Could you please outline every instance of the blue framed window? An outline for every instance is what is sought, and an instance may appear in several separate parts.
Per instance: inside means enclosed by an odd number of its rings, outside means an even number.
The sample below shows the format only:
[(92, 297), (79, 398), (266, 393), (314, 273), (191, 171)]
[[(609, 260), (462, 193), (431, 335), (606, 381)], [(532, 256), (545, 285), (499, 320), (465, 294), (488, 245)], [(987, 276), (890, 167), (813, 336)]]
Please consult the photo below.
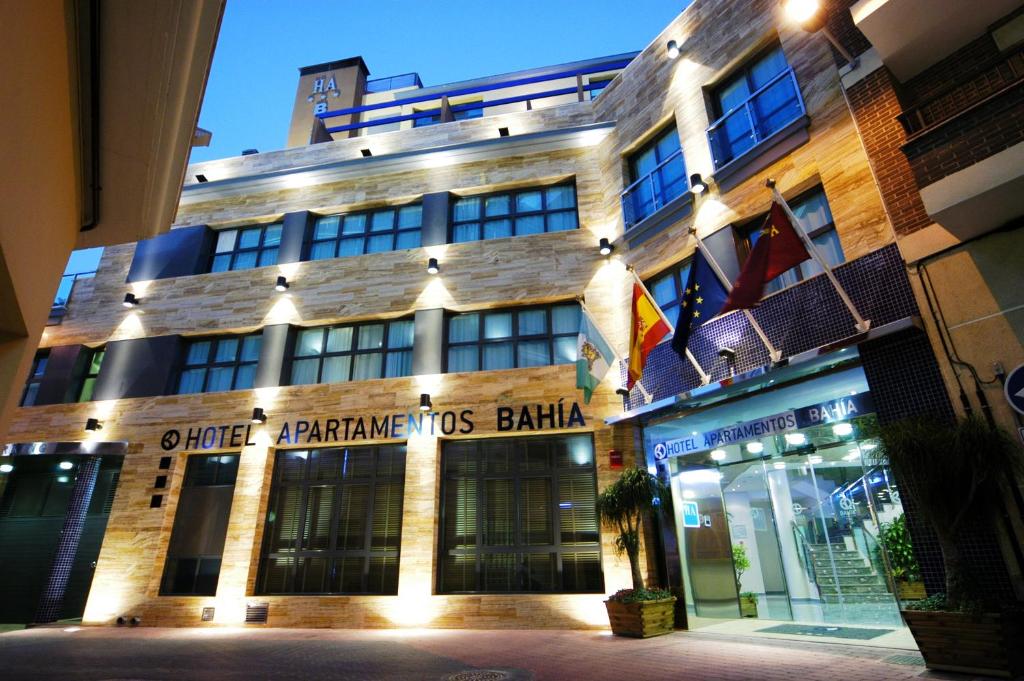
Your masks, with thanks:
[(412, 350), (414, 342), (414, 321), (410, 319), (302, 329), (298, 331), (291, 367), (291, 385), (355, 381), (405, 376), (412, 374)]
[(607, 76), (609, 77), (591, 78), (589, 82), (593, 89), (588, 90), (590, 100), (596, 99), (611, 82), (615, 76)]
[[(427, 109), (429, 110), (416, 111), (416, 113), (437, 112), (434, 115), (413, 119), (413, 127), (424, 127), (439, 124), (441, 121), (441, 116), (440, 109)], [(458, 105), (452, 105), (453, 113), (453, 119), (457, 121), (483, 117), (483, 107), (461, 110), (457, 110)]]
[[(799, 220), (799, 227), (805, 231), (828, 264), (833, 267), (843, 263), (845, 258), (825, 193), (820, 186), (803, 194), (789, 203), (794, 214)], [(770, 282), (766, 287), (766, 293), (775, 292), (823, 272), (816, 260), (812, 259), (804, 262), (784, 273)], [(760, 236), (760, 229), (766, 216), (761, 216), (749, 224), (745, 232), (745, 242), (748, 254)]]
[(452, 203), (450, 242), (454, 243), (571, 230), (578, 227), (575, 186), (571, 184), (458, 198)]
[(420, 203), (353, 213), (321, 217), (316, 220), (308, 249), (308, 260), (316, 260), (406, 249), (420, 247), (421, 241), (422, 207)]
[(678, 134), (674, 125), (661, 132), (628, 158), (631, 183), (622, 194), (622, 205), (626, 227), (635, 225), (687, 191), (688, 182)]
[(447, 319), (447, 373), (483, 370), (496, 370), (571, 363), (576, 361), (576, 346), (580, 320), (580, 308), (577, 303), (558, 305), (457, 314)]
[(31, 406), (35, 405), (38, 393), (48, 360), (49, 351), (41, 351), (36, 354), (33, 360), (23, 393), (19, 406)]
[(247, 269), (277, 264), (282, 228), (280, 223), (261, 225), (240, 228), (220, 230), (216, 232), (216, 241), (210, 267), (210, 272), (218, 272)]
[(776, 44), (763, 51), (713, 90), (712, 97), (716, 119), (707, 132), (716, 169), (726, 165), (802, 116), (805, 110), (793, 70), (788, 65), (780, 45)]
[(187, 344), (184, 359), (177, 386), (177, 394), (186, 394), (248, 389), (253, 387), (262, 339), (261, 332), (242, 336), (226, 336), (193, 340)]
[(678, 310), (683, 298), (686, 283), (688, 279), (692, 260), (688, 258), (682, 262), (675, 265), (650, 280), (646, 284), (652, 295), (668, 319), (674, 324), (678, 318)]

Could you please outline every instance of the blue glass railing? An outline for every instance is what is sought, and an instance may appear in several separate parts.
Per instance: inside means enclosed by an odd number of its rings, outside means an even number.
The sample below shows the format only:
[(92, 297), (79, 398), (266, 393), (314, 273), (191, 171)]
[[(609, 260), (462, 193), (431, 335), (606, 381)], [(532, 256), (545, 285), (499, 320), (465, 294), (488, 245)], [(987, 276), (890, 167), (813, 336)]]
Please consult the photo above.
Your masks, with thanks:
[(787, 69), (779, 74), (740, 104), (729, 111), (709, 126), (707, 133), (715, 168), (720, 168), (735, 160), (751, 149), (805, 114), (805, 109), (793, 69)]
[(76, 281), (80, 279), (91, 278), (95, 276), (96, 271), (77, 273), (63, 275), (53, 302), (53, 307), (58, 308), (66, 307), (71, 295)]
[(687, 192), (689, 186), (681, 149), (678, 150), (664, 160), (649, 173), (639, 178), (622, 192), (621, 201), (625, 224), (627, 229), (651, 215), (668, 203)]
[(367, 93), (374, 93), (388, 91), (408, 87), (422, 87), (422, 83), (418, 74), (414, 72), (389, 77), (367, 80), (365, 89)]

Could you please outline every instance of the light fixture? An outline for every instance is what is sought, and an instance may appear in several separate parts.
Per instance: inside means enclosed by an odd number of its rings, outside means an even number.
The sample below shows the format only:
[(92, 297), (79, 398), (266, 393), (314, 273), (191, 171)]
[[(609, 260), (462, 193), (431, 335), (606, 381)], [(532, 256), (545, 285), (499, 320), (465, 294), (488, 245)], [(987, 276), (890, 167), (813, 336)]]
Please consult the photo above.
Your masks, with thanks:
[(70, 461), (65, 460), (58, 463), (58, 467), (62, 470), (66, 470), (64, 471), (70, 470), (74, 467), (74, 463)]
[(603, 256), (607, 256), (611, 254), (613, 250), (613, 246), (612, 245), (607, 237), (601, 237), (599, 243), (599, 253)]
[(783, 0), (783, 10), (788, 20), (797, 25), (803, 30), (810, 33), (820, 32), (851, 68), (857, 68), (860, 59), (855, 57), (842, 45), (837, 36), (833, 34), (825, 24), (825, 13), (821, 11), (821, 0)]
[(198, 174), (194, 176), (199, 183), (204, 183), (208, 182), (208, 180), (204, 174)]
[(289, 289), (290, 285), (285, 276), (279, 275), (276, 280), (275, 290), (283, 293)]
[(775, 462), (777, 463), (773, 463), (773, 468), (776, 470), (781, 470), (785, 469), (786, 465), (785, 463), (781, 462)]
[(435, 275), (439, 273), (439, 266), (438, 259), (434, 257), (430, 257), (428, 261), (427, 270), (428, 274)]
[(747, 452), (754, 454), (758, 454), (762, 453), (764, 449), (764, 445), (760, 442), (754, 441), (756, 442), (751, 442), (746, 445)]
[(710, 452), (711, 458), (716, 461), (720, 461), (724, 460), (727, 456), (727, 452), (723, 449), (715, 449)]
[(432, 408), (432, 403), (430, 394), (426, 393), (420, 394), (419, 410), (423, 412), (429, 412)]
[(797, 432), (793, 433), (789, 433), (785, 434), (785, 439), (788, 444), (793, 445), (802, 445), (806, 443), (806, 436), (804, 433)]
[(366, 148), (360, 150), (361, 155), (364, 157), (371, 157), (372, 153), (370, 149)]
[(809, 462), (812, 464), (818, 464), (822, 463), (823, 460), (821, 456), (815, 455), (813, 455), (809, 457)]
[(730, 362), (734, 361), (736, 356), (736, 351), (732, 348), (722, 346), (718, 351), (719, 356)]
[(3, 463), (5, 464), (0, 464), (0, 473), (11, 473), (14, 469), (14, 465), (7, 463)]
[(90, 432), (94, 432), (98, 431), (102, 429), (102, 425), (97, 418), (88, 418), (85, 425), (85, 431)]
[(133, 293), (129, 292), (125, 294), (122, 305), (126, 308), (129, 309), (136, 307), (140, 301)]
[(507, 137), (510, 135), (509, 128), (507, 127), (500, 127), (499, 126), (498, 131), (500, 137)]
[(684, 499), (692, 499), (696, 498), (696, 494), (693, 490), (687, 489), (685, 490), (684, 490), (682, 494)]
[(679, 56), (680, 52), (680, 48), (675, 40), (670, 40), (667, 44), (667, 53), (669, 58), (674, 60)]
[(814, 18), (820, 8), (820, 4), (819, 0), (785, 0), (784, 5), (784, 10), (789, 20), (799, 24), (803, 24)]
[(267, 423), (267, 417), (262, 407), (254, 407), (252, 412), (251, 421), (253, 424), (260, 425)]
[(832, 428), (834, 434), (838, 437), (843, 437), (851, 435), (853, 432), (853, 426), (849, 423), (843, 422), (834, 424)]
[(615, 390), (617, 395), (619, 395), (623, 397), (628, 397), (630, 393), (629, 390), (624, 387), (620, 387)]
[(707, 190), (707, 186), (700, 173), (695, 173), (690, 175), (690, 189), (691, 193), (698, 195), (703, 193)]

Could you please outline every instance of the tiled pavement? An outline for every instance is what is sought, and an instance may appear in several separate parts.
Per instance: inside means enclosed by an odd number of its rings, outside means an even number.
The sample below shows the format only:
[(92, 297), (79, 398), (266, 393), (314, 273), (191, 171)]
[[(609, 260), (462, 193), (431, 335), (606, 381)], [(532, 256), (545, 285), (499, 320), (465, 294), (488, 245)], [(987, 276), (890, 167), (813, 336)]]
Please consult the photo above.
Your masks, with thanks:
[[(865, 681), (920, 678), (968, 680), (968, 676), (927, 673), (914, 653), (879, 648), (684, 632), (647, 640), (624, 639), (593, 631), (538, 631), (358, 630), (85, 628), (75, 631), (64, 628), (42, 628), (0, 634), (0, 679), (7, 681), (58, 679), (69, 681), (180, 681), (282, 679), (302, 680), (463, 681), (512, 681), (613, 680), (617, 681), (790, 679), (801, 681)], [(505, 674), (468, 673), (494, 670)], [(901, 656), (903, 665), (890, 661)]]

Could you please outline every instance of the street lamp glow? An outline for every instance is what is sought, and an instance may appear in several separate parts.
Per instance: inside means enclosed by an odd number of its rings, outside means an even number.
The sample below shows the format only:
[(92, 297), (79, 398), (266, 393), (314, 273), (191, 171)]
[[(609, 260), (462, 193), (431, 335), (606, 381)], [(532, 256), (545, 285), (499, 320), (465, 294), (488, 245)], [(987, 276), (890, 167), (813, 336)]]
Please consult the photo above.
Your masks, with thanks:
[(785, 0), (784, 5), (784, 10), (788, 18), (799, 25), (807, 22), (817, 14), (820, 8), (820, 4), (819, 0)]

